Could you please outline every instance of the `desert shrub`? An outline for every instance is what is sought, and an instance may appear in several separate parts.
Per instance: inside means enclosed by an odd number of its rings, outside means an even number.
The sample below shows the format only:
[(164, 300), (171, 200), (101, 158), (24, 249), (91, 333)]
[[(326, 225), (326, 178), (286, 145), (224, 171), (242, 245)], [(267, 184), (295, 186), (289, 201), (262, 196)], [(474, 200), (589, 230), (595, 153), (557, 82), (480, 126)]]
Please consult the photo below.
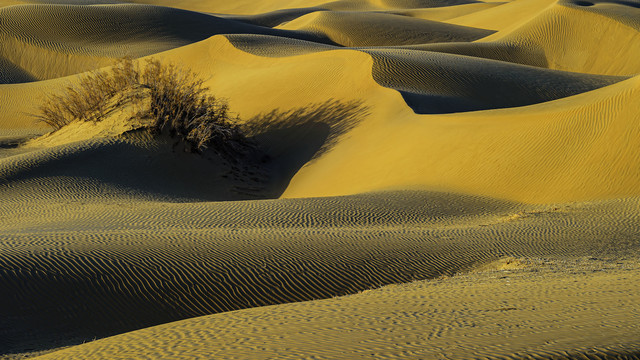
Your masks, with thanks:
[(148, 60), (142, 66), (130, 59), (121, 59), (111, 68), (88, 73), (81, 78), (78, 83), (69, 86), (59, 94), (50, 95), (41, 106), (37, 119), (51, 126), (56, 130), (74, 121), (100, 121), (120, 106), (142, 100), (147, 93), (150, 104), (137, 115), (150, 120), (148, 128), (157, 133), (165, 133), (179, 138), (188, 144), (193, 151), (200, 151), (208, 147), (227, 153), (247, 144), (246, 138), (242, 134), (236, 120), (230, 113), (226, 102), (211, 95), (203, 80), (199, 78), (191, 71), (178, 67), (173, 64), (164, 64), (154, 59)]

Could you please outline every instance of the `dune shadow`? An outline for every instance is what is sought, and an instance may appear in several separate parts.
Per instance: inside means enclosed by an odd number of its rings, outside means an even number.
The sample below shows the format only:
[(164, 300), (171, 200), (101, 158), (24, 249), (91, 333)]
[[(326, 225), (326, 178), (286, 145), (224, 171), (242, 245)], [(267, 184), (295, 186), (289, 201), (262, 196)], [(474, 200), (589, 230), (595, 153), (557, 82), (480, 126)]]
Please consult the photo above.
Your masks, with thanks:
[(591, 7), (597, 4), (611, 4), (630, 7), (636, 8), (640, 8), (640, 2), (629, 1), (625, 0), (594, 1), (578, 0), (570, 1), (571, 4), (583, 7)]
[(229, 201), (278, 198), (300, 168), (330, 149), (340, 137), (351, 129), (367, 115), (367, 109), (360, 101), (343, 102), (332, 100), (325, 102), (288, 110), (276, 109), (253, 117), (244, 128), (249, 138), (246, 150), (224, 156), (211, 149), (198, 153), (186, 152), (175, 139), (154, 136), (141, 130), (128, 133), (118, 138), (95, 139), (48, 148), (24, 149), (13, 149), (15, 142), (0, 142), (0, 150), (15, 151), (16, 156), (0, 163), (0, 192), (18, 186), (31, 189), (43, 198), (58, 198), (63, 194), (49, 191), (64, 184), (62, 192), (71, 197), (81, 197), (88, 200), (109, 197), (128, 197), (157, 199), (173, 202)]
[(301, 8), (283, 9), (255, 15), (222, 15), (223, 17), (234, 20), (239, 21), (258, 26), (268, 27), (272, 28), (311, 13), (319, 11), (326, 11), (326, 8), (318, 7), (310, 7), (306, 8)]
[(306, 164), (318, 158), (332, 148), (342, 136), (351, 130), (369, 114), (369, 108), (360, 101), (353, 101), (343, 102), (333, 99), (312, 105), (287, 110), (277, 109), (257, 115), (250, 119), (245, 126), (245, 130), (251, 138), (269, 158), (268, 165), (271, 176), (269, 188), (270, 197), (279, 197), (288, 185), (292, 177)]
[(38, 79), (28, 72), (20, 67), (14, 64), (10, 61), (6, 59), (0, 54), (0, 84), (24, 83), (37, 81)]
[(622, 5), (631, 7), (638, 8), (640, 9), (640, 3), (638, 2), (626, 1), (621, 0), (617, 1), (612, 1), (612, 3)]
[(408, 106), (417, 114), (443, 114), (465, 112), (474, 111), (483, 107), (483, 104), (473, 100), (460, 97), (440, 95), (426, 95), (403, 91), (399, 91)]
[(372, 72), (374, 80), (382, 86), (396, 90), (400, 93), (408, 106), (417, 114), (445, 114), (518, 107), (542, 103), (580, 94), (601, 88), (626, 79), (625, 77), (574, 73), (560, 70), (552, 70), (512, 63), (439, 52), (409, 50), (387, 49), (373, 50), (369, 49), (364, 51), (372, 55), (374, 62)]

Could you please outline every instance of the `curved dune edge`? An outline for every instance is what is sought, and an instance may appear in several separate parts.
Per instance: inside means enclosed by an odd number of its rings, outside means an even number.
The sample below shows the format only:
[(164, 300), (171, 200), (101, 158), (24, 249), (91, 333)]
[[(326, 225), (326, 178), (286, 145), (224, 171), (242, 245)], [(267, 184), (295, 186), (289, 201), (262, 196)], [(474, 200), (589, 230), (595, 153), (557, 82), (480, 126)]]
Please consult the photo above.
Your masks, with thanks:
[(552, 69), (592, 74), (626, 76), (640, 74), (640, 66), (633, 60), (638, 52), (640, 32), (640, 25), (632, 14), (640, 15), (640, 10), (621, 4), (602, 3), (591, 6), (581, 6), (569, 1), (562, 1), (550, 6), (528, 21), (488, 36), (476, 42), (460, 42), (404, 46), (404, 48), (449, 53), (498, 60)]
[(508, 32), (516, 28), (537, 16), (547, 8), (554, 4), (559, 0), (520, 0), (506, 3), (506, 4), (477, 12), (460, 16), (445, 21), (449, 23), (465, 26), (475, 27), (499, 31), (499, 33)]
[(343, 359), (387, 358), (416, 359), (443, 357), (458, 359), (479, 357), (493, 359), (533, 357), (538, 358), (570, 359), (584, 357), (600, 359), (639, 359), (638, 328), (640, 295), (638, 291), (640, 268), (637, 261), (620, 261), (584, 260), (574, 261), (512, 259), (497, 265), (498, 270), (460, 275), (436, 280), (389, 286), (355, 295), (317, 301), (271, 306), (191, 319), (132, 332), (74, 347), (42, 356), (36, 359), (156, 359), (265, 358), (296, 359), (300, 357)]
[[(640, 51), (640, 21), (636, 24), (632, 24), (625, 20), (624, 14), (607, 16), (598, 11), (599, 5), (586, 7), (577, 5), (569, 1), (562, 1), (546, 10), (530, 21), (509, 32), (497, 33), (482, 40), (508, 44), (544, 53), (549, 68), (584, 73), (610, 75), (635, 75), (640, 73), (640, 67), (637, 62), (630, 59)], [(640, 10), (630, 6), (620, 5), (612, 5), (620, 11), (640, 15)]]
[(477, 13), (481, 11), (506, 4), (502, 2), (476, 2), (474, 3), (464, 4), (441, 7), (418, 9), (398, 10), (392, 10), (391, 13), (422, 19), (438, 21), (444, 21), (460, 17), (469, 14)]
[[(327, 42), (326, 38), (294, 31), (278, 30), (206, 14), (164, 7), (132, 4), (81, 5), (55, 4), (32, 4), (0, 8), (0, 39), (4, 45), (0, 49), (0, 57), (11, 63), (4, 65), (0, 61), (0, 73), (15, 73), (19, 70), (39, 80), (61, 77), (86, 71), (110, 64), (113, 59), (126, 56), (137, 58), (157, 53), (203, 40), (217, 34), (261, 34), (299, 38), (312, 41)], [(5, 79), (19, 78), (4, 75)], [(53, 35), (50, 29), (57, 29)]]
[(400, 10), (428, 8), (433, 8), (473, 3), (473, 1), (465, 0), (395, 0), (391, 1), (375, 0), (354, 0), (333, 1), (321, 0), (284, 0), (270, 1), (266, 3), (258, 3), (247, 0), (242, 0), (231, 2), (219, 0), (203, 2), (199, 0), (180, 0), (176, 1), (164, 0), (134, 0), (133, 2), (175, 7), (189, 10), (216, 13), (251, 15), (289, 9), (314, 7), (340, 11)]
[[(367, 122), (353, 130), (346, 139), (335, 146), (332, 151), (304, 167), (293, 179), (283, 197), (296, 197), (338, 195), (389, 188), (418, 187), (479, 194), (533, 203), (558, 202), (625, 196), (635, 194), (640, 180), (636, 139), (640, 130), (635, 103), (640, 95), (640, 78), (634, 78), (598, 90), (542, 104), (519, 108), (443, 116), (406, 117), (404, 122), (391, 122), (374, 126), (372, 122)], [(330, 174), (342, 174), (336, 178)]]
[(194, 11), (213, 13), (236, 14), (241, 14), (248, 15), (265, 13), (283, 9), (300, 8), (318, 6), (327, 3), (327, 0), (281, 0), (258, 3), (250, 0), (241, 0), (232, 2), (224, 0), (203, 1), (199, 0), (135, 0), (130, 2), (148, 4), (172, 7)]

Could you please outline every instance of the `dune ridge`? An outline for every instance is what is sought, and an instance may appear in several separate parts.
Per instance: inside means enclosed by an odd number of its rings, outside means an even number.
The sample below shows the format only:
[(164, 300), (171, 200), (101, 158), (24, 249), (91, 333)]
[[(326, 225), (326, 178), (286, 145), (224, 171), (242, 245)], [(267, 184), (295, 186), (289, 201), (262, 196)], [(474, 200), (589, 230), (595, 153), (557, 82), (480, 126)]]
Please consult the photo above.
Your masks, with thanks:
[[(0, 34), (3, 44), (0, 55), (39, 80), (66, 76), (109, 65), (116, 58), (127, 56), (137, 58), (179, 47), (205, 39), (219, 33), (265, 34), (318, 41), (327, 41), (313, 36), (262, 27), (201, 13), (150, 5), (122, 4), (92, 5), (29, 4), (0, 8)], [(51, 27), (58, 30), (54, 33), (50, 32)]]
[(362, 12), (354, 14), (353, 12), (319, 11), (298, 18), (278, 28), (292, 30), (297, 30), (321, 34), (338, 44), (349, 47), (396, 45), (404, 45), (458, 41), (471, 41), (480, 39), (494, 33), (487, 30), (460, 26), (428, 20), (419, 19), (391, 14)]

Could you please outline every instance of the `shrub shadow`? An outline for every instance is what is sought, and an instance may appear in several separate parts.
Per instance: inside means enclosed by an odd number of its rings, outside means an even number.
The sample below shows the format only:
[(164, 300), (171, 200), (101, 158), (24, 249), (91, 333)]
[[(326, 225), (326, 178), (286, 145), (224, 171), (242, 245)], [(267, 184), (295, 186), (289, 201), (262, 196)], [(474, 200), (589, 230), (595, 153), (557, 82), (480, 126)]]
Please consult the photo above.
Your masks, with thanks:
[(274, 110), (254, 117), (245, 124), (248, 146), (246, 150), (222, 154), (213, 148), (197, 153), (186, 152), (179, 140), (141, 130), (132, 131), (117, 138), (92, 139), (49, 148), (25, 149), (5, 149), (20, 155), (0, 164), (0, 192), (5, 197), (5, 190), (15, 186), (28, 187), (44, 198), (64, 196), (45, 191), (64, 180), (66, 196), (82, 198), (88, 200), (105, 197), (136, 197), (181, 202), (252, 200), (259, 199), (278, 198), (301, 167), (332, 148), (340, 137), (357, 125), (368, 114), (367, 109), (360, 101), (344, 102), (332, 100), (326, 102), (289, 110)]
[(315, 160), (335, 146), (340, 138), (360, 123), (369, 113), (369, 107), (365, 106), (362, 101), (353, 101), (343, 102), (332, 99), (325, 102), (313, 104), (303, 107), (286, 110), (276, 109), (270, 112), (262, 113), (248, 120), (244, 127), (244, 131), (250, 139), (256, 142), (268, 159), (267, 164), (271, 177), (268, 187), (269, 197), (279, 197), (284, 191), (292, 178), (304, 165)]

